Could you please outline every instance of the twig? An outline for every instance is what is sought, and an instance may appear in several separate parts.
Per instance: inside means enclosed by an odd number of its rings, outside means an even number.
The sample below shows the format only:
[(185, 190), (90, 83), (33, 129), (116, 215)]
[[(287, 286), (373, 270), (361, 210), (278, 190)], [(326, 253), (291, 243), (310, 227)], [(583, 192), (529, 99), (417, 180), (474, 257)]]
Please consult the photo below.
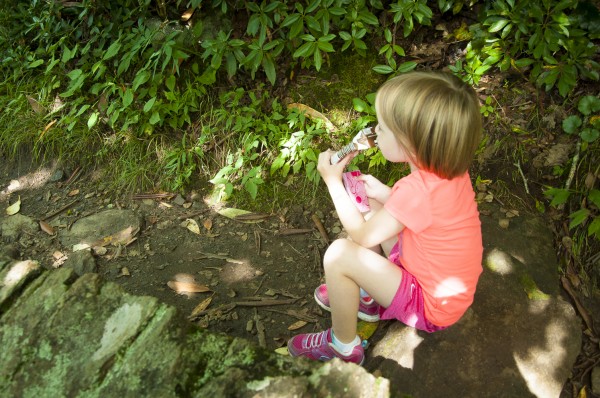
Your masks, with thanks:
[(133, 200), (149, 199), (170, 198), (176, 195), (172, 193), (160, 193), (158, 194), (137, 194), (132, 197)]
[(261, 280), (258, 286), (253, 293), (255, 295), (256, 295), (262, 286), (265, 280), (267, 275), (265, 274)]
[(576, 152), (573, 158), (571, 168), (565, 185), (565, 189), (568, 190), (570, 187), (574, 177), (579, 159), (580, 153), (581, 144), (581, 140), (579, 140), (576, 145)]
[(60, 208), (54, 212), (41, 219), (43, 221), (47, 221), (47, 220), (52, 218), (61, 213), (67, 209), (72, 206), (79, 201), (79, 199), (75, 199), (75, 200)]
[(279, 231), (279, 235), (283, 236), (301, 234), (310, 233), (314, 230), (312, 229), (287, 229)]
[(265, 327), (263, 323), (260, 319), (257, 311), (255, 307), (255, 312), (254, 316), (255, 324), (257, 332), (257, 336), (259, 343), (260, 347), (266, 348), (266, 342)]
[(318, 318), (310, 316), (306, 314), (301, 313), (297, 311), (290, 310), (284, 311), (275, 309), (271, 309), (269, 308), (265, 310), (272, 312), (287, 315), (291, 317), (293, 317), (300, 320), (312, 323), (318, 322)]
[(322, 237), (326, 244), (329, 244), (329, 239), (326, 231), (321, 221), (316, 215), (317, 214), (313, 214), (311, 218), (319, 231)]
[(179, 216), (178, 219), (182, 220), (195, 217), (203, 214), (210, 210), (211, 209), (204, 209), (204, 210), (193, 213), (192, 214)]
[(254, 232), (255, 240), (255, 245), (257, 250), (257, 254), (260, 255), (261, 251), (261, 236), (259, 231), (255, 230)]
[(67, 187), (78, 178), (81, 173), (82, 169), (78, 166), (65, 183), (64, 186)]
[(577, 309), (585, 323), (588, 329), (595, 335), (593, 324), (593, 320), (585, 308), (581, 303), (574, 291), (570, 283), (566, 277), (562, 276), (561, 279), (562, 285), (563, 287), (571, 297), (576, 305)]
[(513, 164), (517, 167), (517, 168), (523, 180), (525, 189), (527, 194), (531, 193), (529, 192), (528, 183), (526, 178), (524, 174), (520, 165), (520, 161), (516, 161), (518, 162)]
[(280, 300), (272, 299), (265, 299), (260, 301), (240, 301), (233, 303), (237, 306), (248, 307), (260, 307), (265, 306), (284, 305), (296, 303), (297, 299), (284, 299)]
[(211, 253), (204, 253), (199, 251), (197, 252), (203, 256), (195, 258), (193, 259), (197, 260), (206, 259), (206, 258), (213, 259), (219, 259), (224, 260), (231, 263), (240, 264), (244, 264), (244, 261), (231, 258), (228, 257), (224, 255), (215, 254)]

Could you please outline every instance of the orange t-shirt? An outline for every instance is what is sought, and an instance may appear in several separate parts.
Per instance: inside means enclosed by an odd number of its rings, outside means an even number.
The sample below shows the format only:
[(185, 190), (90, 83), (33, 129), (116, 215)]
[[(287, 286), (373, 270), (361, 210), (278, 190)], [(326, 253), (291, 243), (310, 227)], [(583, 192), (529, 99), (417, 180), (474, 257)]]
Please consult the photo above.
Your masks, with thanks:
[(384, 207), (405, 227), (399, 236), (400, 259), (404, 268), (416, 278), (421, 285), (424, 299), (425, 315), (430, 322), (438, 326), (449, 326), (457, 321), (472, 303), (479, 276), (482, 271), (482, 255), (483, 251), (480, 220), (474, 193), (468, 173), (450, 180), (441, 178), (434, 174), (423, 170), (417, 170), (401, 179), (393, 186), (391, 195)]

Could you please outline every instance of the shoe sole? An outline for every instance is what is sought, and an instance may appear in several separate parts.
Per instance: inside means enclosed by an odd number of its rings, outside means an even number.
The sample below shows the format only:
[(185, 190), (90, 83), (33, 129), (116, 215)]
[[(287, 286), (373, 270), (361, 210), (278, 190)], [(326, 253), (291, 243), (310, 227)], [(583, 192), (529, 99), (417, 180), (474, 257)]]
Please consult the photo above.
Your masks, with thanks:
[[(379, 315), (369, 315), (359, 311), (357, 314), (358, 318), (364, 321), (369, 322), (377, 322), (380, 320)], [(314, 297), (316, 302), (320, 307), (329, 312), (331, 312), (331, 308), (322, 303), (317, 297), (316, 293), (315, 292)]]

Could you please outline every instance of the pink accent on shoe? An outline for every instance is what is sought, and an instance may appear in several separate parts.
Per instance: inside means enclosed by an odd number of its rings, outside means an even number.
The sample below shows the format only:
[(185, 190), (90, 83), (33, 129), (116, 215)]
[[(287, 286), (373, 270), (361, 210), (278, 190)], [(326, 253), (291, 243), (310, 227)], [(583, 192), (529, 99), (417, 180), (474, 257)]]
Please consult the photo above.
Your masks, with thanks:
[[(375, 322), (379, 321), (379, 310), (380, 306), (371, 298), (370, 302), (366, 303), (363, 299), (360, 300), (359, 305), (358, 318), (367, 322)], [(331, 311), (326, 284), (323, 284), (315, 289), (314, 297), (318, 305), (327, 311)]]
[(314, 333), (300, 334), (293, 337), (288, 341), (288, 351), (292, 357), (303, 356), (312, 360), (327, 361), (337, 357), (347, 362), (352, 362), (361, 365), (364, 360), (364, 349), (361, 344), (357, 344), (349, 355), (345, 356), (337, 351), (332, 343), (331, 328), (319, 333)]

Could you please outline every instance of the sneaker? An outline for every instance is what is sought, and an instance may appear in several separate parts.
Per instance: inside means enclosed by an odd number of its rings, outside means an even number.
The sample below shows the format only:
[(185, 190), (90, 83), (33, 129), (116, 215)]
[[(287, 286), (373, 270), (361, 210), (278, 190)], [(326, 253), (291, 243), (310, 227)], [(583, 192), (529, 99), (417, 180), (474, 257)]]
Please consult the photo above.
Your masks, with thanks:
[(364, 349), (361, 344), (357, 344), (349, 355), (346, 356), (338, 352), (334, 347), (332, 341), (331, 328), (319, 333), (314, 333), (300, 334), (293, 337), (288, 341), (288, 351), (290, 355), (295, 357), (300, 356), (304, 356), (312, 360), (326, 361), (337, 357), (347, 362), (355, 363), (361, 365), (364, 360)]
[[(360, 299), (358, 315), (358, 318), (367, 322), (375, 322), (379, 321), (379, 305), (373, 299), (369, 297), (368, 299), (362, 298)], [(316, 289), (314, 294), (315, 300), (318, 305), (327, 311), (331, 312), (330, 306), (326, 284), (322, 284)]]

